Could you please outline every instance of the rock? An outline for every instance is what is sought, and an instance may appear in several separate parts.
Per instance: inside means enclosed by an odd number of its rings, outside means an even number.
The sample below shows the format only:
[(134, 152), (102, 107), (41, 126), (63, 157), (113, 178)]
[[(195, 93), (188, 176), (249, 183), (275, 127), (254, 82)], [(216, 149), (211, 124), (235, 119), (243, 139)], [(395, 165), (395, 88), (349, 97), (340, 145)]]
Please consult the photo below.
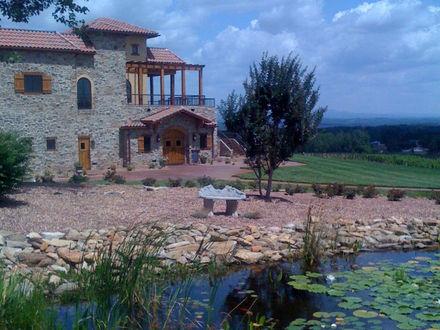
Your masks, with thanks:
[(251, 246), (251, 251), (254, 252), (261, 252), (262, 248), (262, 247), (258, 245), (255, 245)]
[(165, 247), (165, 249), (169, 250), (173, 249), (187, 245), (191, 244), (190, 243), (189, 241), (182, 241), (178, 242), (175, 243), (171, 244), (170, 244)]
[(59, 248), (57, 251), (58, 255), (64, 260), (69, 263), (76, 264), (78, 264), (82, 262), (83, 257), (83, 253), (80, 252), (75, 250), (71, 250), (68, 248)]
[(20, 241), (8, 240), (6, 242), (6, 246), (12, 248), (18, 248), (23, 249), (27, 247), (31, 247), (32, 246), (28, 243), (24, 241)]
[(0, 246), (4, 246), (6, 243), (6, 241), (3, 235), (0, 235)]
[(67, 273), (68, 271), (65, 267), (58, 265), (54, 264), (49, 267), (54, 271), (58, 272)]
[(218, 233), (214, 231), (209, 233), (210, 235), (210, 240), (213, 242), (221, 242), (228, 241), (228, 237), (226, 235)]
[(41, 240), (42, 238), (43, 237), (39, 234), (35, 232), (32, 232), (25, 236), (30, 240), (32, 241), (35, 240)]
[(417, 243), (415, 246), (417, 247), (415, 248), (422, 249), (426, 248), (426, 245), (422, 243)]
[(11, 261), (15, 261), (15, 255), (18, 253), (22, 252), (22, 249), (16, 248), (7, 247), (3, 247), (2, 250), (4, 257)]
[(125, 191), (107, 191), (102, 195), (107, 196), (121, 196), (125, 194)]
[(61, 278), (59, 276), (52, 274), (51, 276), (50, 274), (49, 280), (49, 284), (55, 285), (59, 285), (60, 281), (61, 283)]
[(208, 248), (208, 250), (217, 256), (225, 256), (233, 253), (236, 247), (237, 243), (236, 241), (225, 241), (223, 242), (215, 242), (211, 244)]
[(208, 229), (209, 228), (205, 225), (200, 223), (193, 223), (191, 226), (192, 228), (201, 232), (201, 233), (205, 233)]
[(48, 240), (59, 239), (63, 238), (65, 235), (65, 233), (59, 232), (42, 232), (41, 235), (44, 239)]
[(243, 237), (244, 240), (250, 242), (254, 241), (255, 239), (255, 237), (251, 235), (247, 235)]
[(281, 228), (276, 226), (273, 226), (266, 229), (269, 231), (275, 233), (279, 233), (281, 230)]
[(57, 288), (54, 293), (57, 295), (60, 295), (66, 292), (68, 292), (73, 291), (78, 289), (78, 285), (76, 283), (66, 282), (57, 287)]
[(183, 256), (185, 254), (198, 251), (199, 247), (199, 244), (194, 243), (192, 244), (188, 244), (181, 246), (176, 247), (166, 252), (164, 255), (165, 258), (176, 260)]
[(23, 252), (17, 254), (17, 258), (20, 262), (25, 264), (29, 266), (35, 266), (40, 263), (43, 259), (47, 258), (45, 254), (40, 252), (34, 253), (27, 253)]
[(65, 237), (65, 239), (75, 241), (82, 240), (82, 239), (84, 240), (88, 237), (83, 235), (80, 232), (74, 229), (70, 229), (67, 233)]
[(263, 253), (258, 252), (254, 252), (244, 249), (238, 249), (234, 257), (241, 261), (248, 264), (252, 264), (256, 263), (261, 260), (264, 256)]
[(68, 246), (73, 247), (75, 246), (75, 243), (73, 241), (61, 239), (52, 239), (50, 240), (44, 240), (49, 246), (60, 247), (64, 247)]
[(54, 264), (55, 262), (54, 260), (48, 257), (46, 257), (37, 264), (37, 267), (44, 268)]

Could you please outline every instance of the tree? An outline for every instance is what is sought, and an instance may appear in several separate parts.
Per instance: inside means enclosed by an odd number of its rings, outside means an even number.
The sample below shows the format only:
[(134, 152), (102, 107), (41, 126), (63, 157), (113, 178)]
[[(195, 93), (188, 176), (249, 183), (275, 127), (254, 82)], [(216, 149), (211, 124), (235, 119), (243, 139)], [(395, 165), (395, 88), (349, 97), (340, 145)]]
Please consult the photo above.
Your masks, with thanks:
[(238, 119), (237, 115), (243, 103), (243, 98), (239, 95), (233, 91), (228, 96), (226, 100), (221, 100), (219, 107), (218, 105), (218, 110), (223, 119), (226, 129), (231, 132), (237, 133), (238, 129)]
[[(240, 108), (235, 115), (235, 126), (244, 141), (248, 162), (255, 172), (267, 175), (266, 199), (270, 200), (274, 171), (280, 166), (282, 162), (288, 159), (315, 134), (326, 109), (322, 107), (317, 108), (319, 96), (319, 88), (315, 87), (315, 70), (308, 71), (307, 67), (304, 67), (299, 57), (290, 55), (280, 59), (276, 56), (269, 56), (265, 53), (258, 64), (254, 63), (250, 69), (249, 76), (244, 83), (245, 94)], [(261, 177), (256, 176), (261, 187)]]
[(67, 25), (73, 28), (78, 26), (81, 21), (77, 19), (77, 14), (84, 14), (88, 12), (88, 8), (77, 4), (75, 0), (0, 0), (0, 14), (14, 22), (23, 22), (27, 23), (32, 16), (38, 15), (43, 11), (51, 7), (53, 7), (52, 15), (56, 21)]
[(19, 137), (13, 133), (0, 132), (0, 197), (12, 191), (22, 180), (28, 170), (28, 163), (30, 158), (31, 148), (31, 144), (28, 139)]

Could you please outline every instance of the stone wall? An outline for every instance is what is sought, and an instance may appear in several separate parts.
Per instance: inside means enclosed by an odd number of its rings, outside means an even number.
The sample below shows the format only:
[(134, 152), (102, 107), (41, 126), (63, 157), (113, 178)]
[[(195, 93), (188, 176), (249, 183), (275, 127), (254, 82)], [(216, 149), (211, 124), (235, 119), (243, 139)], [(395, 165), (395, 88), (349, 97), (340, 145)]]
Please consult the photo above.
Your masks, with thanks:
[[(89, 35), (97, 51), (95, 55), (82, 55), (67, 53), (32, 51), (17, 51), (20, 59), (17, 63), (0, 62), (0, 73), (3, 78), (0, 84), (0, 98), (2, 102), (0, 106), (0, 130), (17, 131), (20, 135), (32, 138), (33, 156), (31, 167), (34, 174), (41, 174), (47, 169), (56, 174), (67, 174), (78, 160), (78, 136), (89, 136), (91, 140), (91, 156), (92, 168), (103, 169), (112, 164), (122, 164), (119, 147), (119, 128), (125, 124), (128, 119), (138, 119), (160, 110), (160, 106), (149, 112), (144, 106), (127, 106), (126, 93), (126, 65), (125, 37), (102, 33)], [(30, 95), (15, 93), (14, 84), (14, 74), (20, 72), (40, 72), (50, 75), (52, 79), (52, 94)], [(87, 77), (92, 82), (92, 110), (78, 110), (77, 105), (76, 82), (81, 77)], [(56, 150), (48, 152), (46, 145), (46, 138), (56, 138)], [(197, 106), (197, 110), (215, 119), (215, 110)]]

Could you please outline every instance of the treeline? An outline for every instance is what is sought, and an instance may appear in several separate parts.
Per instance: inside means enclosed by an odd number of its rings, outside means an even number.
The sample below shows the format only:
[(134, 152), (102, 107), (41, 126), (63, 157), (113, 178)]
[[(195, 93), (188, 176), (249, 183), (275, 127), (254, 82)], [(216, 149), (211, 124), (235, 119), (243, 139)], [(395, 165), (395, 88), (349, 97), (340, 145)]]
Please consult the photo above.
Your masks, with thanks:
[(400, 125), (396, 126), (357, 127), (340, 127), (324, 128), (320, 130), (316, 137), (307, 144), (304, 148), (303, 152), (326, 153), (370, 153), (374, 151), (371, 146), (371, 142), (378, 141), (385, 145), (388, 153), (398, 153), (405, 149), (409, 149), (418, 146), (424, 147), (429, 149), (429, 153), (435, 155), (440, 154), (440, 126), (408, 125)]

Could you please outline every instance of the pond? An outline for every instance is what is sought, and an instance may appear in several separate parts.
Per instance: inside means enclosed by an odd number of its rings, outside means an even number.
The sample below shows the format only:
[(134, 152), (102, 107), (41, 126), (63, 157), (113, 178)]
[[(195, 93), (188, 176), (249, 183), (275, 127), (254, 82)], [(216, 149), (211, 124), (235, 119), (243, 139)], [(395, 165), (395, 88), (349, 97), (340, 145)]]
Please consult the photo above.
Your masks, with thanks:
[[(190, 301), (188, 305), (186, 319), (193, 320), (191, 327), (183, 328), (205, 328), (208, 323), (214, 328), (248, 329), (250, 323), (263, 323), (267, 327), (272, 326), (276, 329), (319, 329), (323, 328), (358, 329), (416, 329), (427, 328), (440, 329), (440, 251), (385, 252), (364, 253), (345, 257), (336, 257), (328, 261), (321, 266), (318, 273), (302, 273), (300, 262), (289, 262), (263, 266), (255, 266), (232, 268), (225, 274), (216, 277), (200, 276), (193, 279), (187, 293)], [(59, 317), (68, 329), (71, 322), (71, 306), (63, 306), (60, 311)]]

